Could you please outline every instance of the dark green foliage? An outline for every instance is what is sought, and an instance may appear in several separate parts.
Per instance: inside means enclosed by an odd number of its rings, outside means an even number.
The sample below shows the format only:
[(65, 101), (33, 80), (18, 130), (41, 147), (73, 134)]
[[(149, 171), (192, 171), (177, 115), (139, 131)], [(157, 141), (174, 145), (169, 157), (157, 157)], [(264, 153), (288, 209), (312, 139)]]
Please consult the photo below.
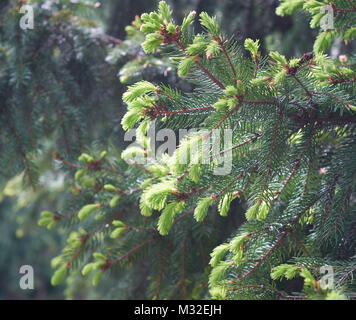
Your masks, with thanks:
[[(344, 67), (344, 60), (333, 61), (321, 52), (330, 47), (330, 41), (317, 39), (313, 52), (305, 53), (301, 57), (289, 59), (277, 52), (270, 52), (271, 59), (268, 63), (258, 54), (258, 44), (247, 38), (245, 46), (251, 53), (251, 58), (247, 59), (240, 55), (236, 45), (222, 36), (217, 21), (203, 12), (199, 20), (208, 33), (195, 36), (179, 29), (172, 35), (166, 26), (174, 21), (163, 22), (159, 15), (149, 14), (153, 22), (161, 25), (151, 30), (144, 28), (148, 38), (160, 36), (160, 44), (155, 44), (149, 51), (167, 46), (165, 53), (180, 60), (178, 75), (185, 76), (199, 86), (194, 92), (189, 94), (190, 103), (184, 101), (185, 94), (178, 92), (172, 95), (164, 87), (152, 86), (156, 90), (136, 95), (128, 104), (149, 96), (152, 102), (139, 112), (140, 116), (136, 121), (143, 130), (152, 119), (163, 119), (167, 125), (173, 127), (184, 116), (191, 126), (200, 124), (200, 128), (208, 130), (204, 135), (195, 134), (181, 141), (177, 151), (169, 158), (158, 159), (169, 169), (169, 173), (145, 184), (140, 207), (162, 211), (160, 221), (169, 215), (169, 227), (174, 219), (174, 209), (178, 201), (185, 201), (184, 211), (195, 207), (194, 217), (199, 223), (209, 216), (207, 209), (215, 201), (231, 193), (242, 195), (250, 203), (246, 215), (247, 222), (240, 227), (230, 241), (213, 253), (212, 269), (209, 278), (210, 294), (215, 298), (251, 298), (251, 292), (258, 298), (280, 297), (285, 298), (343, 298), (353, 287), (349, 272), (334, 280), (337, 285), (334, 291), (322, 287), (315, 279), (321, 266), (330, 265), (339, 270), (339, 264), (346, 266), (355, 253), (349, 244), (342, 258), (338, 253), (349, 229), (355, 222), (353, 197), (355, 190), (354, 134), (355, 112), (354, 88), (355, 76), (353, 59)], [(201, 150), (185, 164), (179, 163), (179, 154), (194, 147), (220, 128), (233, 128), (232, 146), (225, 151), (232, 150), (232, 170), (230, 174), (218, 176), (213, 174), (219, 163), (204, 165)], [(296, 277), (301, 267), (300, 276), (305, 279), (303, 294), (294, 297), (275, 281), (279, 278), (274, 272), (270, 278), (271, 266), (276, 273), (279, 265), (289, 261), (294, 264), (280, 273), (290, 279)], [(207, 53), (204, 37), (211, 37), (222, 49), (213, 56)], [(283, 3), (284, 12), (293, 12), (295, 3)], [(186, 173), (196, 170), (196, 162), (200, 168), (199, 176)], [(194, 97), (202, 99), (202, 91), (206, 97), (202, 103), (194, 103)], [(159, 221), (158, 229), (162, 235), (167, 235), (167, 229), (161, 227)], [(164, 111), (158, 108), (164, 102)], [(204, 151), (214, 155), (209, 148)], [(351, 6), (350, 15), (355, 15)], [(318, 288), (314, 293), (310, 288)]]
[[(5, 23), (1, 34), (6, 62), (0, 72), (2, 137), (7, 145), (0, 150), (5, 164), (15, 158), (13, 169), (2, 170), (6, 179), (22, 171), (30, 182), (36, 183), (35, 157), (52, 150), (58, 168), (71, 170), (58, 199), (64, 202), (50, 212), (38, 210), (39, 225), (65, 233), (66, 241), (60, 254), (52, 260), (52, 285), (66, 284), (66, 298), (91, 297), (125, 299), (203, 299), (341, 299), (353, 297), (355, 264), (355, 175), (356, 171), (355, 126), (355, 58), (347, 55), (334, 60), (322, 53), (331, 43), (330, 39), (318, 38), (314, 50), (289, 59), (275, 50), (266, 57), (262, 54), (263, 40), (247, 39), (241, 44), (221, 33), (219, 19), (204, 12), (186, 12), (181, 25), (176, 23), (168, 6), (162, 1), (157, 11), (144, 14), (128, 27), (129, 37), (124, 43), (102, 34), (92, 35), (90, 22), (72, 18), (72, 14), (59, 5), (58, 13), (45, 16), (42, 21), (50, 21), (37, 30), (55, 38), (35, 50), (32, 37), (41, 37), (37, 32), (18, 33), (21, 38), (11, 37), (17, 29), (18, 10), (13, 8), (6, 13), (10, 23)], [(122, 150), (113, 144), (104, 147), (103, 140), (116, 133), (119, 116), (115, 117), (117, 105), (112, 103), (117, 94), (112, 70), (125, 64), (118, 76), (129, 87), (122, 97), (129, 110), (121, 121), (124, 131), (135, 127), (137, 146)], [(151, 120), (156, 120), (157, 128), (184, 129), (198, 128), (205, 131), (190, 134), (178, 142), (176, 152), (152, 159), (153, 151), (146, 136)], [(351, 40), (353, 27), (343, 20), (356, 15), (349, 1), (334, 1), (336, 7), (351, 9), (336, 19), (337, 26), (346, 25), (343, 31), (334, 34)], [(329, 265), (335, 270), (334, 289), (322, 288), (320, 269)], [(279, 13), (287, 14), (302, 8), (304, 1), (284, 1)], [(215, 145), (208, 139), (222, 129), (231, 129), (231, 143), (226, 136)], [(232, 169), (224, 174), (215, 174), (221, 167), (217, 156), (225, 156)], [(71, 48), (66, 51), (59, 39), (68, 36), (68, 29), (72, 30)], [(31, 98), (29, 118), (24, 117), (22, 103)], [(43, 133), (55, 138), (55, 143), (48, 147)], [(189, 84), (177, 81), (172, 65)], [(179, 156), (190, 150), (186, 163), (180, 163)], [(111, 41), (122, 43), (111, 51), (107, 46)], [(190, 27), (198, 23), (201, 33), (195, 34)], [(26, 56), (34, 52), (39, 56), (38, 62)], [(146, 57), (138, 45), (141, 41), (145, 52), (155, 54)], [(23, 42), (27, 48), (11, 55)], [(89, 282), (97, 287), (87, 295)], [(205, 155), (211, 162), (204, 164)]]
[[(2, 142), (0, 148), (1, 160), (4, 164), (1, 168), (1, 183), (24, 170), (26, 181), (33, 186), (37, 185), (38, 173), (36, 166), (36, 158), (40, 152), (48, 152), (50, 148), (69, 158), (74, 157), (88, 144), (95, 139), (102, 139), (94, 132), (99, 131), (107, 135), (112, 134), (114, 121), (107, 121), (108, 115), (117, 110), (117, 105), (112, 105), (112, 100), (120, 98), (120, 87), (116, 77), (116, 69), (105, 61), (108, 48), (114, 41), (105, 35), (95, 33), (96, 26), (93, 21), (85, 18), (87, 10), (94, 10), (83, 3), (72, 4), (68, 1), (62, 1), (58, 4), (52, 4), (50, 9), (40, 9), (44, 1), (35, 1), (31, 4), (35, 13), (35, 29), (22, 30), (19, 25), (19, 21), (22, 16), (19, 11), (20, 6), (15, 6), (16, 1), (12, 1), (1, 13), (0, 43), (1, 47), (0, 99), (1, 103), (0, 123), (2, 132)], [(101, 129), (101, 119), (106, 119), (105, 131)], [(106, 110), (97, 108), (98, 104), (107, 106)], [(78, 15), (79, 11), (83, 16)]]

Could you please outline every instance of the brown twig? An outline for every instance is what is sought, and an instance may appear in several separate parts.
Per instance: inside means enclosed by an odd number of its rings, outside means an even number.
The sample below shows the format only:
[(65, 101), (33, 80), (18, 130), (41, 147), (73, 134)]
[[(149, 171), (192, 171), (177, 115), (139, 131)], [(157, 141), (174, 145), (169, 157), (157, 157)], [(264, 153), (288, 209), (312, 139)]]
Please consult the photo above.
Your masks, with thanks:
[(152, 236), (152, 237), (141, 243), (129, 251), (125, 254), (116, 259), (117, 260), (112, 261), (108, 261), (107, 266), (108, 268), (117, 263), (132, 255), (132, 254), (138, 250), (142, 247), (155, 240), (156, 238), (156, 236)]
[(233, 65), (229, 55), (227, 52), (225, 45), (220, 37), (217, 37), (213, 35), (210, 36), (218, 43), (222, 50), (228, 62), (233, 73), (236, 79), (236, 71)]
[(275, 249), (285, 240), (287, 234), (286, 230), (285, 232), (283, 232), (275, 244), (266, 252), (250, 270), (243, 275), (237, 278), (240, 280), (242, 280), (249, 276), (252, 273), (263, 263), (270, 254), (272, 254)]
[[(211, 73), (197, 60), (196, 59), (195, 63), (211, 80), (223, 90), (225, 90), (225, 86)], [(174, 41), (182, 51), (186, 52), (186, 49), (182, 43), (177, 39)]]
[(293, 75), (291, 75), (297, 82), (302, 88), (305, 91), (309, 98), (313, 97), (312, 96), (312, 94), (304, 85), (294, 73)]
[(212, 107), (214, 106), (204, 106), (206, 107), (201, 107), (189, 109), (186, 108), (181, 110), (173, 110), (169, 111), (167, 110), (162, 110), (154, 109), (154, 113), (153, 111), (154, 116), (161, 115), (167, 116), (175, 114), (181, 114), (198, 112), (215, 109)]
[(290, 228), (288, 231), (292, 236), (296, 242), (302, 250), (304, 253), (306, 255), (310, 257), (310, 253), (308, 251), (300, 241), (295, 234)]

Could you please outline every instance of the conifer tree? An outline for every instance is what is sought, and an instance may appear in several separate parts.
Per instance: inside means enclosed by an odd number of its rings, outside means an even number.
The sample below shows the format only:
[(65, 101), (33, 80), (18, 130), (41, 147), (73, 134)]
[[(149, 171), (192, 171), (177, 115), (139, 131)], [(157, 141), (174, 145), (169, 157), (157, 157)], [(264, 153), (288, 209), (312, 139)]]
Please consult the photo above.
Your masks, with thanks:
[[(276, 52), (270, 52), (269, 57), (261, 57), (258, 40), (246, 39), (243, 46), (251, 55), (245, 59), (241, 46), (224, 35), (216, 18), (202, 12), (198, 18), (191, 11), (179, 26), (172, 20), (170, 7), (162, 0), (157, 11), (142, 15), (142, 30), (147, 36), (142, 46), (148, 54), (158, 49), (173, 60), (180, 75), (197, 86), (192, 92), (182, 92), (168, 86), (142, 81), (130, 86), (123, 97), (129, 109), (121, 123), (125, 130), (137, 127), (137, 141), (142, 147), (130, 147), (121, 154), (122, 158), (131, 164), (128, 173), (106, 174), (101, 171), (112, 170), (109, 165), (120, 166), (104, 154), (99, 156), (81, 155), (76, 180), (94, 200), (79, 211), (77, 219), (90, 225), (101, 219), (100, 233), (106, 242), (103, 253), (95, 252), (92, 259), (82, 270), (83, 275), (93, 274), (93, 285), (97, 284), (102, 274), (118, 265), (136, 271), (140, 266), (137, 260), (140, 255), (143, 263), (148, 262), (148, 297), (159, 298), (181, 297), (190, 298), (206, 296), (221, 299), (271, 298), (294, 299), (336, 299), (351, 298), (354, 287), (352, 278), (355, 268), (355, 127), (355, 71), (353, 57), (340, 57), (339, 61), (333, 60), (324, 53), (336, 35), (348, 41), (353, 37), (355, 8), (352, 2), (336, 1), (331, 4), (337, 12), (335, 31), (325, 31), (319, 35), (311, 52), (289, 59)], [(150, 140), (145, 136), (153, 119), (172, 129), (197, 127), (203, 131), (190, 134), (180, 141), (176, 152), (156, 158), (151, 157)], [(60, 284), (71, 265), (73, 257), (68, 262), (68, 256), (81, 251), (89, 239), (97, 235), (82, 229), (68, 238), (68, 244), (57, 262), (57, 269), (52, 279), (53, 284)], [(244, 223), (236, 228), (229, 237), (220, 243), (216, 236), (216, 223), (225, 225), (231, 203), (236, 198), (246, 199), (248, 205)], [(318, 13), (326, 3), (315, 1), (283, 1), (276, 13), (287, 14), (303, 7), (313, 15), (312, 23), (315, 27), (324, 15)], [(221, 129), (232, 129), (231, 146), (221, 150), (227, 137), (219, 141), (219, 154), (214, 153), (214, 144), (210, 138)], [(334, 272), (334, 287), (326, 287), (321, 280), (320, 267), (331, 267)], [(216, 175), (221, 163), (216, 158), (227, 153), (233, 169), (228, 174)], [(138, 197), (142, 218), (137, 217), (137, 212), (126, 212), (125, 207), (131, 197)], [(188, 29), (196, 18), (206, 32), (195, 34)], [(53, 217), (44, 212), (40, 224), (53, 225)], [(208, 275), (208, 293), (204, 287), (198, 295), (198, 283)], [(179, 161), (186, 150), (198, 150), (189, 155), (186, 162)], [(291, 278), (301, 283), (299, 290), (290, 289)], [(203, 273), (208, 253), (211, 257), (210, 266)], [(197, 266), (198, 255), (202, 259), (201, 272)], [(201, 251), (191, 252), (199, 241)]]
[[(77, 168), (64, 164), (60, 159), (70, 161), (77, 158), (84, 150), (97, 149), (111, 141), (117, 145), (123, 144), (123, 132), (119, 124), (125, 109), (121, 100), (123, 87), (118, 80), (117, 73), (121, 69), (120, 80), (128, 82), (139, 79), (139, 73), (151, 79), (171, 75), (166, 64), (151, 56), (142, 58), (142, 36), (135, 25), (127, 27), (128, 37), (123, 41), (105, 34), (102, 23), (101, 8), (96, 1), (61, 1), (55, 2), (43, 0), (29, 1), (8, 0), (0, 3), (0, 124), (0, 157), (3, 164), (0, 170), (0, 208), (2, 219), (2, 227), (0, 267), (3, 278), (8, 280), (1, 284), (1, 298), (31, 298), (56, 295), (63, 291), (61, 287), (51, 288), (49, 274), (51, 270), (49, 261), (59, 250), (64, 231), (69, 230), (70, 224), (64, 229), (48, 230), (37, 226), (38, 215), (41, 211), (56, 208), (56, 213), (68, 212), (79, 206), (73, 204), (76, 200), (72, 193), (73, 183), (71, 177)], [(36, 278), (35, 291), (18, 291), (18, 266), (26, 260), (41, 277)], [(26, 11), (21, 10), (26, 5), (34, 10), (34, 29), (21, 29), (20, 22)], [(74, 290), (78, 297), (88, 281), (83, 280), (77, 289), (78, 283), (72, 285), (65, 293), (70, 298)], [(89, 285), (87, 297), (91, 296)]]
[[(38, 223), (51, 229), (66, 225), (72, 231), (61, 254), (52, 261), (54, 272), (51, 284), (60, 285), (67, 277), (69, 284), (80, 278), (78, 271), (98, 286), (102, 278), (114, 276), (119, 280), (116, 297), (135, 297), (135, 292), (145, 290), (145, 298), (230, 299), (345, 299), (354, 297), (356, 211), (355, 206), (356, 161), (355, 134), (356, 113), (355, 86), (355, 58), (347, 55), (332, 60), (325, 52), (337, 36), (349, 42), (354, 38), (356, 7), (353, 1), (286, 1), (277, 10), (277, 14), (290, 14), (299, 9), (307, 10), (312, 16), (312, 26), (316, 27), (327, 13), (320, 14), (322, 6), (330, 4), (336, 14), (334, 24), (336, 29), (321, 32), (315, 43), (313, 52), (306, 52), (302, 56), (288, 58), (275, 51), (264, 57), (259, 53), (259, 39), (246, 39), (241, 45), (224, 34), (216, 18), (202, 12), (198, 17), (194, 11), (186, 15), (180, 25), (173, 21), (171, 9), (163, 0), (156, 11), (143, 14), (140, 19), (141, 31), (146, 35), (142, 48), (149, 54), (159, 51), (171, 59), (180, 76), (193, 85), (195, 90), (186, 92), (167, 85), (143, 80), (129, 86), (122, 98), (129, 107), (121, 122), (124, 130), (136, 129), (136, 146), (130, 146), (121, 153), (114, 146), (107, 150), (82, 153), (77, 161), (58, 156), (57, 160), (76, 169), (75, 209), (65, 214), (43, 211)], [(153, 121), (158, 128), (183, 129), (200, 129), (185, 136), (173, 153), (156, 153), (148, 136)], [(333, 286), (324, 286), (322, 270), (333, 270)], [(246, 210), (242, 213), (232, 210), (235, 201), (246, 201)], [(190, 27), (197, 19), (205, 32), (194, 34)]]

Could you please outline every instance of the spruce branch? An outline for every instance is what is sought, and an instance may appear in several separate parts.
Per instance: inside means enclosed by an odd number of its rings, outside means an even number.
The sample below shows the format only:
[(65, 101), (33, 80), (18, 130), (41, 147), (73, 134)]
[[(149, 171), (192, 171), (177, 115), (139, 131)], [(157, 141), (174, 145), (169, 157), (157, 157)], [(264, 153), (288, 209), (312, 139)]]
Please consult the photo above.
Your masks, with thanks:
[(152, 117), (153, 119), (157, 117), (159, 115), (168, 116), (177, 114), (181, 114), (199, 112), (208, 110), (212, 110), (213, 108), (213, 106), (203, 106), (205, 107), (200, 107), (189, 109), (185, 108), (185, 107), (180, 110), (172, 110), (170, 111), (166, 110), (162, 110), (154, 109)]
[(6, 105), (4, 103), (3, 108), (8, 116), (8, 121), (7, 126), (14, 136), (18, 146), (19, 152), (22, 158), (25, 169), (25, 171), (27, 175), (29, 183), (33, 190), (35, 190), (35, 185), (32, 179), (32, 173), (30, 168), (29, 161), (27, 158), (22, 141), (17, 133), (15, 128), (13, 124), (12, 125), (11, 117), (8, 110)]
[(272, 163), (273, 159), (274, 151), (278, 130), (283, 113), (283, 111), (284, 110), (280, 109), (277, 117), (273, 133), (272, 142), (269, 154), (268, 161), (267, 171), (265, 181), (262, 190), (260, 194), (259, 201), (261, 204), (263, 197), (264, 193), (267, 187), (268, 182), (272, 171)]
[(356, 10), (356, 6), (353, 4), (351, 0), (347, 0), (352, 9)]
[(353, 268), (340, 278), (335, 284), (336, 286), (338, 285), (344, 281), (353, 274), (356, 270), (356, 268)]
[(295, 241), (302, 250), (303, 251), (305, 255), (310, 257), (311, 256), (309, 252), (308, 251), (297, 237), (295, 233), (290, 229), (287, 231), (291, 234)]
[(249, 271), (242, 275), (237, 275), (238, 281), (240, 281), (244, 279), (253, 273), (269, 256), (283, 243), (287, 235), (287, 231), (284, 231), (270, 249), (263, 254), (263, 255), (258, 261)]
[(68, 161), (61, 156), (60, 154), (55, 151), (52, 152), (52, 157), (57, 160), (71, 167), (79, 169), (83, 167), (79, 165)]
[(321, 92), (313, 91), (312, 94), (317, 95), (321, 95), (326, 94), (332, 97), (339, 102), (343, 104), (350, 109), (350, 104), (346, 102), (332, 93), (328, 92)]
[(311, 133), (309, 138), (308, 138), (307, 142), (300, 155), (290, 174), (284, 183), (281, 189), (277, 192), (277, 196), (274, 200), (274, 202), (278, 200), (280, 196), (283, 192), (289, 183), (300, 167), (300, 164), (303, 159), (305, 153), (309, 147), (311, 142), (314, 137), (313, 133), (312, 135)]
[[(338, 11), (337, 28), (320, 34), (312, 53), (308, 52), (297, 58), (288, 58), (277, 52), (270, 52), (271, 61), (260, 56), (258, 40), (246, 39), (244, 46), (251, 56), (244, 55), (235, 41), (226, 41), (216, 18), (204, 13), (200, 14), (201, 35), (188, 30), (195, 17), (195, 12), (190, 12), (179, 26), (174, 22), (170, 8), (165, 2), (160, 2), (158, 10), (136, 18), (135, 23), (146, 36), (142, 47), (146, 53), (163, 52), (177, 67), (177, 75), (193, 85), (188, 92), (150, 82), (144, 74), (142, 80), (129, 86), (122, 98), (129, 108), (121, 124), (124, 130), (138, 128), (137, 141), (144, 147), (130, 150), (146, 160), (144, 166), (131, 159), (128, 148), (117, 157), (114, 146), (109, 159), (83, 153), (77, 163), (64, 159), (59, 152), (53, 156), (75, 174), (74, 198), (82, 207), (79, 222), (76, 213), (62, 215), (45, 213), (40, 221), (44, 225), (64, 219), (69, 226), (78, 225), (80, 237), (96, 233), (90, 239), (93, 246), (79, 244), (75, 236), (61, 257), (73, 270), (81, 259), (87, 260), (85, 253), (94, 247), (103, 253), (95, 252), (95, 262), (87, 264), (82, 271), (83, 275), (96, 269), (92, 284), (97, 284), (102, 273), (110, 267), (128, 266), (124, 273), (114, 274), (126, 287), (125, 294), (137, 287), (146, 296), (173, 298), (209, 297), (220, 299), (273, 296), (283, 299), (305, 299), (335, 296), (338, 292), (327, 293), (320, 288), (310, 272), (317, 273), (321, 264), (337, 264), (342, 292), (352, 291), (353, 266), (346, 267), (352, 253), (349, 247), (353, 232), (355, 181), (351, 173), (356, 171), (354, 161), (355, 153), (354, 58), (342, 57), (336, 60), (322, 54), (336, 36), (342, 36), (347, 41), (351, 40), (354, 32), (350, 21), (342, 25), (342, 18), (351, 16), (350, 12)], [(71, 132), (75, 115), (60, 102), (76, 104), (76, 90), (66, 78), (68, 73), (55, 70), (45, 85), (40, 77), (31, 90), (36, 97), (52, 104), (54, 115), (45, 113), (44, 117), (57, 119), (60, 131), (63, 123), (70, 149), (74, 149)], [(175, 131), (179, 129), (204, 128), (204, 133), (188, 133), (188, 137), (179, 141), (176, 152), (151, 158), (146, 136), (149, 120), (162, 119), (160, 125)], [(298, 9), (308, 10), (313, 17), (312, 26), (318, 26), (320, 1), (283, 1), (278, 13), (285, 14)], [(276, 290), (273, 281), (278, 278), (292, 279), (295, 275), (305, 279), (303, 294), (290, 294), (295, 291), (281, 282)], [(36, 113), (35, 109), (28, 112), (24, 130), (33, 131), (33, 138), (22, 141), (25, 154), (36, 141), (36, 123), (31, 121)], [(230, 129), (231, 141), (219, 140), (219, 150), (211, 149), (210, 135), (223, 128)], [(227, 156), (231, 170), (227, 175), (214, 175), (222, 155)], [(56, 271), (55, 284), (64, 277), (68, 268), (65, 264)], [(111, 220), (117, 213), (116, 208), (125, 208), (124, 220)], [(205, 266), (210, 252), (212, 270), (203, 274), (201, 268)], [(209, 147), (194, 153), (194, 147), (209, 142)], [(179, 162), (179, 154), (190, 151), (185, 163)], [(20, 125), (13, 123), (17, 136), (23, 137)], [(335, 8), (348, 6), (335, 0)], [(245, 213), (246, 204), (258, 199)], [(58, 96), (51, 91), (52, 86), (58, 86)], [(247, 220), (235, 214), (244, 211)], [(70, 44), (72, 50), (76, 49), (75, 42)], [(58, 114), (55, 102), (63, 113)], [(210, 159), (208, 166), (202, 159)], [(340, 260), (340, 253), (347, 258)]]
[(337, 231), (339, 220), (343, 211), (344, 211), (345, 206), (348, 199), (350, 195), (351, 191), (350, 187), (346, 192), (345, 195), (344, 199), (338, 211), (335, 222), (334, 229), (335, 235), (337, 232)]
[(312, 96), (312, 94), (305, 86), (295, 74), (291, 76), (296, 80), (296, 81), (302, 88), (310, 99)]
[(210, 131), (208, 135), (210, 135), (220, 127), (229, 117), (241, 107), (241, 105), (239, 102), (235, 107), (231, 109), (217, 125)]
[[(211, 73), (197, 60), (194, 60), (195, 64), (219, 87), (223, 90), (225, 90), (225, 86)], [(186, 52), (186, 49), (184, 45), (177, 39), (175, 39), (174, 42), (183, 52)]]
[(111, 267), (115, 264), (127, 258), (141, 248), (147, 245), (151, 242), (157, 239), (157, 236), (152, 236), (152, 237), (143, 242), (142, 242), (132, 249), (118, 258), (112, 261), (107, 261), (106, 265), (103, 267), (103, 271)]
[(225, 45), (227, 41), (224, 41), (219, 37), (212, 35), (210, 35), (219, 45), (221, 48), (226, 58), (233, 73), (236, 79), (237, 74), (235, 68), (232, 63), (231, 59), (226, 49), (226, 47)]

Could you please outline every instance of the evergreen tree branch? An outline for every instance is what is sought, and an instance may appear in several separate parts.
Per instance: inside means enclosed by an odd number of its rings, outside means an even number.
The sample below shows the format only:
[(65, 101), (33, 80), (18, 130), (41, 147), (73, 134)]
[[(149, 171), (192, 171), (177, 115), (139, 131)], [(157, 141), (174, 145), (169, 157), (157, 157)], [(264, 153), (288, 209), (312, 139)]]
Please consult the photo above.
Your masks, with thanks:
[(271, 175), (272, 168), (272, 163), (275, 145), (277, 134), (280, 122), (281, 119), (283, 114), (283, 110), (281, 109), (280, 108), (276, 121), (275, 125), (272, 139), (272, 143), (269, 155), (268, 161), (267, 172), (264, 185), (263, 186), (261, 193), (260, 192), (259, 202), (262, 202), (263, 197), (265, 190), (266, 190), (270, 175)]
[(111, 267), (115, 264), (129, 257), (138, 250), (144, 246), (148, 245), (151, 242), (157, 239), (157, 237), (156, 236), (152, 236), (152, 237), (143, 242), (142, 242), (138, 245), (123, 255), (116, 259), (112, 261), (107, 261), (106, 265), (103, 268), (103, 270), (105, 270)]
[(231, 69), (236, 79), (236, 75), (237, 77), (236, 71), (233, 65), (229, 55), (227, 51), (224, 43), (220, 37), (217, 37), (213, 35), (210, 35), (219, 45), (221, 48), (226, 58)]
[[(223, 90), (225, 90), (225, 86), (211, 73), (197, 60), (194, 60), (195, 64), (217, 85)], [(186, 49), (182, 43), (177, 39), (174, 41), (180, 49), (184, 52), (186, 52)]]

